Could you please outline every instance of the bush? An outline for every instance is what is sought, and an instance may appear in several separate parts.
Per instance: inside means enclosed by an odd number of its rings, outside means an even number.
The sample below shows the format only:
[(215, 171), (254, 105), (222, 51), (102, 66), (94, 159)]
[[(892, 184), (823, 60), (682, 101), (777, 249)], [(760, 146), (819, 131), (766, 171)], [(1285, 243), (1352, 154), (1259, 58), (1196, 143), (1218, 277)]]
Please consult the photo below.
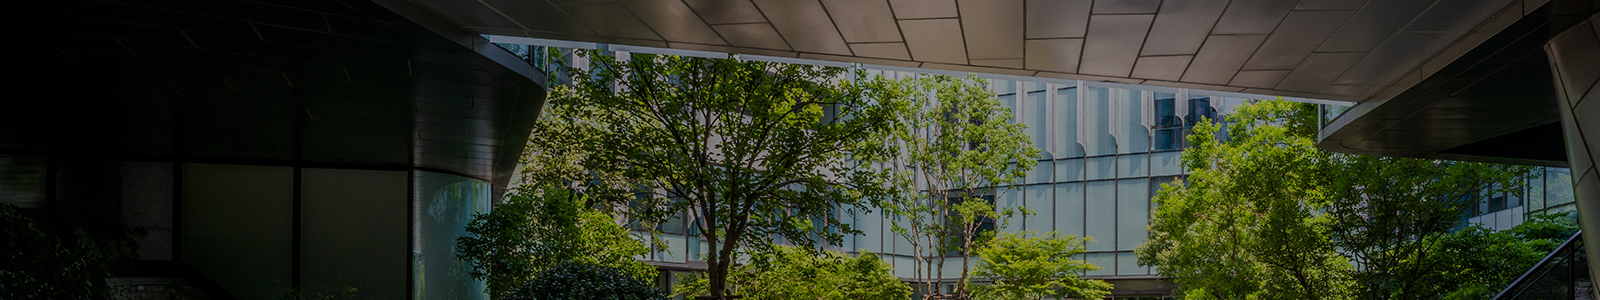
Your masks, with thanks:
[[(875, 300), (896, 300), (907, 299), (911, 294), (910, 286), (891, 274), (892, 267), (872, 253), (863, 253), (853, 258), (837, 252), (814, 253), (801, 248), (785, 246), (775, 246), (767, 251), (761, 251), (753, 254), (748, 265), (732, 270), (729, 279), (729, 294), (743, 296), (751, 300), (784, 299)], [(705, 276), (692, 276), (680, 283), (677, 293), (688, 298), (707, 295), (709, 282)]]
[(650, 251), (646, 245), (630, 236), (628, 230), (616, 224), (614, 217), (587, 206), (582, 195), (558, 188), (535, 189), (521, 188), (507, 193), (505, 202), (498, 204), (491, 213), (475, 215), (475, 219), (465, 229), (473, 235), (458, 238), (456, 247), (458, 256), (473, 267), (472, 277), (486, 280), (489, 293), (497, 299), (537, 277), (539, 273), (553, 266), (570, 263), (592, 264), (610, 267), (640, 280), (650, 280), (657, 275), (655, 268), (634, 258)]
[(121, 257), (118, 250), (126, 235), (125, 229), (118, 229), (108, 235), (97, 235), (85, 227), (68, 225), (47, 217), (44, 213), (7, 204), (0, 204), (0, 253), (0, 299), (84, 299), (101, 297), (104, 289), (103, 279), (110, 276), (115, 264)]
[(567, 263), (548, 268), (537, 274), (536, 278), (507, 295), (503, 300), (664, 300), (668, 296), (653, 287), (651, 283), (629, 275), (613, 268), (593, 264)]

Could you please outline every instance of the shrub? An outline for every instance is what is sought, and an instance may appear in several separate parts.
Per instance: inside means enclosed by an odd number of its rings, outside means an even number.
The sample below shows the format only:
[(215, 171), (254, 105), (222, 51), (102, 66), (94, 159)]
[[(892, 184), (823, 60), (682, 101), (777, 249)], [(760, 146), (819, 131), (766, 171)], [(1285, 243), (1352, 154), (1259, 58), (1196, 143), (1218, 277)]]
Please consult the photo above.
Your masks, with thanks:
[(664, 300), (668, 296), (653, 287), (651, 283), (624, 273), (616, 269), (600, 265), (579, 263), (566, 263), (547, 268), (526, 284), (507, 295), (503, 300)]
[[(780, 299), (879, 300), (906, 300), (911, 294), (910, 286), (891, 274), (892, 267), (872, 253), (863, 253), (853, 258), (837, 252), (814, 253), (801, 248), (785, 246), (775, 246), (769, 250), (757, 252), (751, 256), (750, 263), (733, 271), (729, 278), (730, 295), (739, 295), (751, 300)], [(704, 276), (693, 276), (680, 283), (677, 293), (688, 298), (707, 295), (709, 282)]]

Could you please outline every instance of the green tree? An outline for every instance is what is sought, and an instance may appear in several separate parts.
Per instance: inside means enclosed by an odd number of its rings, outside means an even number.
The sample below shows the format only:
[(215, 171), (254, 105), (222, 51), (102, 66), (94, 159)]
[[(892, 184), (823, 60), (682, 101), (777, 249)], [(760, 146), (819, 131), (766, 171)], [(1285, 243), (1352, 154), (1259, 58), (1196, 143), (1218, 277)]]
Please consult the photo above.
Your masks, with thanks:
[(44, 211), (0, 203), (0, 299), (90, 299), (106, 297), (104, 279), (111, 276), (118, 263), (127, 258), (119, 250), (133, 245), (129, 240), (131, 231), (119, 225), (111, 225), (100, 228), (67, 222)]
[(982, 232), (982, 225), (997, 222), (1004, 226), (1015, 213), (1029, 214), (1028, 210), (1008, 207), (996, 209), (992, 202), (1008, 190), (994, 187), (1020, 180), (1041, 155), (1024, 134), (1025, 125), (1015, 123), (1010, 110), (1001, 104), (976, 76), (958, 77), (939, 75), (927, 75), (887, 82), (878, 89), (880, 99), (893, 99), (902, 103), (898, 130), (882, 142), (894, 154), (873, 162), (895, 192), (878, 204), (897, 219), (890, 229), (910, 243), (920, 291), (931, 298), (941, 294), (943, 268), (949, 253), (960, 253), (962, 273), (954, 293), (964, 298), (972, 250), (992, 236), (993, 232)]
[[(752, 253), (750, 263), (735, 270), (730, 276), (730, 288), (748, 299), (767, 300), (809, 299), (814, 300), (903, 300), (911, 295), (911, 287), (893, 275), (891, 266), (872, 253), (862, 253), (854, 257), (831, 251), (809, 251), (798, 247), (779, 246)], [(701, 276), (694, 276), (680, 283), (677, 294), (689, 297), (708, 295), (708, 280)]]
[(508, 192), (501, 203), (489, 214), (477, 214), (466, 230), (473, 234), (457, 239), (458, 256), (473, 267), (472, 276), (486, 281), (490, 295), (498, 299), (538, 277), (539, 273), (558, 265), (574, 263), (598, 265), (614, 269), (639, 280), (654, 280), (658, 272), (654, 267), (636, 260), (636, 256), (648, 253), (649, 247), (632, 237), (626, 229), (618, 225), (615, 217), (591, 208), (585, 197), (561, 188), (538, 188), (525, 186)]
[(991, 283), (973, 286), (972, 299), (988, 300), (1019, 299), (1037, 300), (1049, 296), (1057, 298), (1101, 299), (1108, 295), (1112, 285), (1100, 280), (1088, 280), (1080, 277), (1083, 272), (1101, 269), (1078, 258), (1084, 251), (1084, 244), (1093, 240), (1089, 238), (1080, 239), (1072, 235), (1063, 236), (1053, 231), (1042, 236), (1033, 230), (1025, 233), (1003, 233), (974, 251), (981, 259), (974, 268), (974, 277), (989, 279)]
[(1183, 296), (1195, 299), (1335, 299), (1353, 297), (1364, 299), (1404, 299), (1438, 297), (1421, 293), (1422, 287), (1443, 284), (1419, 280), (1428, 267), (1415, 263), (1470, 211), (1473, 196), (1491, 188), (1510, 186), (1525, 169), (1507, 166), (1408, 158), (1376, 157), (1334, 153), (1317, 148), (1313, 106), (1279, 100), (1261, 101), (1239, 107), (1230, 115), (1229, 140), (1217, 139), (1220, 126), (1207, 120), (1198, 123), (1189, 140), (1193, 146), (1182, 153), (1183, 164), (1192, 172), (1183, 184), (1165, 184), (1154, 199), (1158, 206), (1150, 222), (1150, 239), (1136, 250), (1142, 264), (1158, 266), (1161, 274), (1175, 279)]
[(503, 299), (508, 300), (667, 300), (666, 295), (655, 288), (650, 279), (640, 278), (611, 267), (585, 263), (563, 263), (544, 270), (535, 278), (510, 293)]
[(769, 62), (637, 54), (615, 57), (596, 51), (578, 51), (580, 64), (562, 61), (562, 71), (572, 77), (572, 83), (553, 89), (546, 112), (554, 120), (570, 120), (574, 123), (564, 130), (545, 122), (536, 139), (571, 144), (539, 146), (534, 161), (567, 162), (577, 166), (563, 176), (573, 179), (569, 183), (613, 207), (625, 208), (630, 221), (649, 226), (686, 210), (698, 237), (708, 242), (709, 296), (726, 297), (726, 278), (738, 249), (769, 246), (769, 238), (777, 236), (808, 248), (819, 242), (838, 244), (845, 233), (858, 232), (838, 219), (842, 209), (865, 209), (862, 201), (881, 190), (873, 173), (849, 163), (882, 154), (868, 142), (884, 139), (892, 124), (895, 102), (868, 99), (869, 84), (846, 79), (865, 77), (864, 71)]
[(1523, 223), (1508, 230), (1493, 231), (1474, 225), (1445, 234), (1424, 251), (1427, 255), (1405, 262), (1428, 266), (1427, 270), (1418, 275), (1415, 281), (1436, 283), (1432, 285), (1418, 286), (1417, 294), (1428, 295), (1442, 295), (1442, 299), (1488, 299), (1505, 288), (1514, 280), (1532, 267), (1578, 230), (1574, 216), (1568, 214), (1531, 216)]

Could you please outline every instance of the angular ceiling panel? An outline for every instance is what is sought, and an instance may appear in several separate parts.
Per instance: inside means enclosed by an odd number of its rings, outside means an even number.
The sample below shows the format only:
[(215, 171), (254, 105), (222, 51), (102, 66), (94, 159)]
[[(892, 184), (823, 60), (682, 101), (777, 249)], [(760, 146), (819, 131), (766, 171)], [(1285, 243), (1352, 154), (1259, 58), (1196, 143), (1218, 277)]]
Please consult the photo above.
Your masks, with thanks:
[(897, 19), (951, 18), (959, 17), (956, 5), (956, 0), (889, 0), (889, 1)]
[(577, 4), (561, 6), (561, 8), (569, 13), (599, 34), (605, 36), (656, 40), (662, 39), (642, 21), (636, 17), (625, 7), (618, 3), (596, 3), (594, 4)]
[(1163, 3), (1160, 12), (1156, 17), (1140, 55), (1172, 55), (1195, 54), (1205, 40), (1208, 33), (1226, 8), (1228, 0), (1186, 0), (1184, 1), (1168, 1)]
[(795, 51), (844, 55), (851, 55), (851, 51), (832, 22), (828, 13), (822, 6), (820, 2), (812, 1), (777, 0), (754, 0), (756, 4), (765, 14), (772, 24)]
[(893, 13), (887, 2), (879, 1), (837, 0), (823, 0), (824, 6), (828, 11), (846, 41), (852, 43), (875, 42), (898, 42), (902, 40), (898, 26), (895, 21)]
[(1027, 40), (1026, 45), (1026, 52), (1028, 56), (1025, 60), (1025, 67), (1029, 69), (1073, 73), (1077, 72), (1083, 41), (1082, 39), (1043, 39), (1039, 40)]
[[(414, 0), (480, 34), (789, 57), (1003, 74), (1043, 74), (1056, 78), (1125, 82), (1143, 82), (1174, 87), (1197, 87), (1357, 102), (1396, 95), (1425, 74), (1432, 74), (1510, 24), (1524, 12), (1533, 12), (1546, 3), (1596, 1), (1600, 0), (1220, 0), (602, 0), (484, 0), (461, 3), (448, 0)], [(312, 31), (326, 24), (288, 20), (285, 26), (309, 26)], [(1596, 6), (1586, 2), (1544, 9), (1563, 9)], [(1349, 56), (1371, 61), (1347, 65)], [(1418, 76), (1399, 77), (1421, 67)]]
[(633, 0), (623, 0), (622, 3), (629, 9), (639, 15), (642, 20), (668, 41), (709, 44), (726, 44), (719, 35), (705, 23), (700, 21), (694, 11), (681, 2), (673, 1)]
[(967, 54), (964, 47), (956, 47), (950, 46), (964, 43), (959, 36), (950, 33), (960, 32), (961, 26), (959, 19), (926, 19), (922, 20), (901, 20), (900, 24), (913, 60), (921, 61), (961, 64), (967, 64)]
[(858, 44), (850, 44), (851, 49), (857, 56), (877, 58), (884, 58), (906, 60), (910, 60), (911, 57), (904, 43), (862, 43)]
[(730, 24), (763, 22), (767, 21), (754, 4), (747, 0), (682, 0), (687, 4), (708, 24)]
[(1090, 9), (1092, 4), (1092, 0), (1027, 0), (1026, 5), (1026, 37), (1031, 39), (1036, 38), (1054, 38), (1081, 37), (1085, 35)]
[(1294, 8), (1295, 1), (1268, 0), (1235, 0), (1230, 3), (1213, 30), (1212, 34), (1264, 34), (1271, 33), (1288, 13)]
[(1082, 62), (1080, 68), (1081, 73), (1107, 76), (1128, 77), (1136, 59), (1154, 15), (1092, 15), (1090, 22), (1090, 26), (1085, 43)]
[(1257, 53), (1245, 64), (1244, 69), (1249, 70), (1266, 70), (1270, 69), (1287, 70), (1292, 69), (1314, 51), (1319, 43), (1327, 38), (1352, 15), (1355, 11), (1295, 11), (1288, 15), (1280, 29), (1269, 36)]
[(965, 36), (966, 46), (970, 59), (1021, 59), (1023, 55), (1024, 21), (1018, 17), (1023, 15), (1024, 0), (964, 0), (959, 3), (962, 11), (962, 32)]
[(711, 26), (718, 32), (733, 46), (768, 49), (790, 50), (787, 44), (772, 26), (766, 23), (752, 23), (750, 24), (716, 25)]

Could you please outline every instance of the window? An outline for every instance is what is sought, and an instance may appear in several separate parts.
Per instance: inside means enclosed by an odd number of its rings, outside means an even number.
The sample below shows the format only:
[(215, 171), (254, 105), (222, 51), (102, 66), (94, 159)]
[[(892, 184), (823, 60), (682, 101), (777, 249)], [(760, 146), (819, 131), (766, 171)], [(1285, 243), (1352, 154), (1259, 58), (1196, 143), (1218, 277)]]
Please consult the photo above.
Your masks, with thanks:
[(1182, 149), (1184, 136), (1182, 129), (1184, 125), (1181, 117), (1177, 114), (1175, 94), (1169, 93), (1154, 93), (1154, 110), (1155, 116), (1153, 150), (1158, 151), (1177, 150)]

